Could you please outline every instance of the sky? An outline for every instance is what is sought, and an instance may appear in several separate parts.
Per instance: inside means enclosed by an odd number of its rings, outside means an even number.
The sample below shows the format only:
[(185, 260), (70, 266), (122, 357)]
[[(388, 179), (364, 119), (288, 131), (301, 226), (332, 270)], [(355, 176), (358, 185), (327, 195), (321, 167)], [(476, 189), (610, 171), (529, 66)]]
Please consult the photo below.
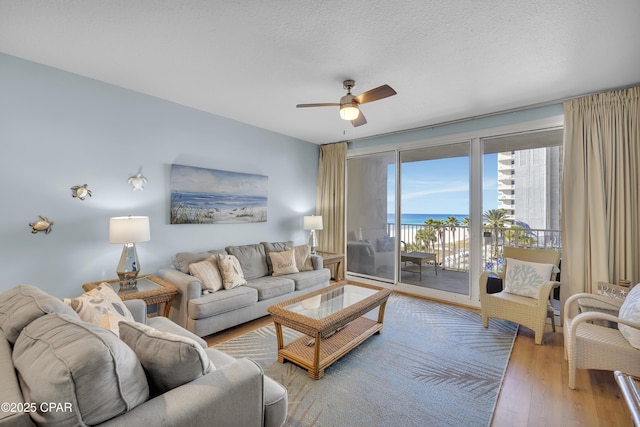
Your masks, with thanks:
[[(402, 188), (401, 213), (406, 214), (438, 214), (469, 215), (469, 157), (451, 158), (403, 163), (401, 180)], [(483, 173), (483, 212), (497, 207), (497, 154), (488, 154), (484, 156)], [(394, 213), (395, 166), (391, 164), (389, 168), (388, 193), (388, 213)]]

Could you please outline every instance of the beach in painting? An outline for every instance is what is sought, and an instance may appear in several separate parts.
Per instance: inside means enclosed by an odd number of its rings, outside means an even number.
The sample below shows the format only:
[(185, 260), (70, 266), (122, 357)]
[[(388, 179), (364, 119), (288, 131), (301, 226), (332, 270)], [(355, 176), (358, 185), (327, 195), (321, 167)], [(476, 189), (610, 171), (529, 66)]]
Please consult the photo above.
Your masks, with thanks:
[(216, 170), (177, 165), (172, 165), (171, 174), (171, 224), (204, 224), (266, 222), (267, 218), (267, 177), (265, 176)]

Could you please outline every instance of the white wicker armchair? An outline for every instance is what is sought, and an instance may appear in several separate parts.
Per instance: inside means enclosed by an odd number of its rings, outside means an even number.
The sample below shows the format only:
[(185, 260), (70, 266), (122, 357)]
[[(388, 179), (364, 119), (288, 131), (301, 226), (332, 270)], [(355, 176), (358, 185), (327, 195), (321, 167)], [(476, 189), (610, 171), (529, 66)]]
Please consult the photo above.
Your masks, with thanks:
[[(488, 327), (488, 319), (492, 317), (512, 321), (533, 330), (535, 334), (535, 343), (541, 345), (543, 340), (546, 318), (551, 317), (552, 325), (555, 333), (555, 325), (553, 315), (553, 311), (550, 306), (549, 299), (552, 289), (561, 285), (555, 279), (557, 273), (552, 273), (550, 280), (542, 284), (539, 289), (538, 298), (531, 298), (513, 294), (503, 291), (491, 294), (487, 293), (487, 280), (494, 273), (486, 271), (481, 274), (479, 281), (482, 320), (484, 328)], [(559, 265), (560, 253), (556, 251), (504, 247), (504, 259), (509, 258), (532, 262)], [(503, 279), (507, 266), (505, 261), (503, 272), (496, 273)]]
[(577, 315), (573, 318), (569, 318), (570, 313), (575, 312), (578, 304), (590, 301), (600, 303), (605, 309), (618, 311), (624, 301), (619, 299), (588, 293), (581, 293), (570, 296), (565, 303), (564, 316), (565, 357), (568, 361), (569, 373), (569, 388), (576, 389), (576, 368), (614, 371), (618, 370), (636, 376), (640, 376), (640, 350), (630, 345), (618, 329), (602, 326), (590, 322), (601, 320), (623, 324), (640, 330), (640, 324), (623, 320), (613, 315), (607, 313), (594, 311), (585, 312)]

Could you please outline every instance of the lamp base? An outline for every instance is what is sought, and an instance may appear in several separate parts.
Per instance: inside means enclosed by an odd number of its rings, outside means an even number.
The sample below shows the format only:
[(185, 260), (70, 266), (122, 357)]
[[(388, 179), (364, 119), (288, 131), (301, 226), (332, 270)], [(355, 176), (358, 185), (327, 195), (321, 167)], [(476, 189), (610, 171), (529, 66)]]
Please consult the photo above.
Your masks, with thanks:
[(137, 278), (140, 268), (140, 264), (137, 255), (136, 247), (134, 243), (125, 244), (118, 264), (116, 273), (120, 281), (120, 290), (130, 290), (135, 288), (137, 284)]
[(315, 255), (318, 244), (315, 231), (314, 229), (310, 230), (309, 245), (311, 250), (310, 251), (312, 255)]

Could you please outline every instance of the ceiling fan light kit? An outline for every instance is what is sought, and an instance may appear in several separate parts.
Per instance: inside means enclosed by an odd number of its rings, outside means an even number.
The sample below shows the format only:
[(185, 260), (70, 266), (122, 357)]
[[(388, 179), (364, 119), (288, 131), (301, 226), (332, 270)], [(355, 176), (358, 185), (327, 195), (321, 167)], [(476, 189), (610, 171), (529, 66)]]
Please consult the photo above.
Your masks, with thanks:
[(357, 96), (351, 95), (351, 89), (356, 85), (354, 80), (348, 79), (343, 82), (343, 87), (347, 90), (347, 94), (340, 99), (340, 103), (326, 103), (304, 104), (297, 104), (297, 108), (329, 106), (339, 106), (340, 117), (344, 120), (351, 121), (352, 125), (356, 127), (366, 124), (367, 122), (358, 105), (382, 99), (396, 94), (396, 91), (387, 85), (383, 85), (363, 93)]

